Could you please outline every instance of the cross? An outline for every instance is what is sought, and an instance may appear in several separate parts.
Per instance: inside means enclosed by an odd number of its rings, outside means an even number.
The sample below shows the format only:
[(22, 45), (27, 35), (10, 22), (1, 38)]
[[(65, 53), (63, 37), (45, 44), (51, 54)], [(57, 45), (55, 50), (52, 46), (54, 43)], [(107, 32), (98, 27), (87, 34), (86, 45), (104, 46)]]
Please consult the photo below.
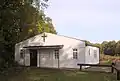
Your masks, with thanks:
[(45, 32), (42, 37), (43, 37), (43, 41), (45, 42), (45, 38), (47, 37), (45, 34)]

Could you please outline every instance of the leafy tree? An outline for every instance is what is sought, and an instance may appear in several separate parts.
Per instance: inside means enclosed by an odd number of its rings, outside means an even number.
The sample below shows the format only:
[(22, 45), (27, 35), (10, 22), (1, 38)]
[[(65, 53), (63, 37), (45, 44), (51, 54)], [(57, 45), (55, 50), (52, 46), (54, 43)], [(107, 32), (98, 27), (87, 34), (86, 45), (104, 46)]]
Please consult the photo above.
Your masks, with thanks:
[(120, 55), (120, 42), (119, 40), (116, 44), (116, 46), (115, 51), (116, 55)]
[(113, 55), (111, 56), (115, 55), (116, 42), (114, 41), (110, 41), (106, 44), (105, 44), (103, 48), (104, 48), (104, 54), (111, 55)]
[(93, 44), (89, 41), (86, 40), (85, 42), (86, 46), (93, 46)]
[[(49, 30), (50, 31), (46, 30), (49, 32), (56, 33), (56, 32), (52, 24), (51, 22), (50, 24), (50, 18), (47, 18), (43, 12), (42, 8), (46, 8), (45, 4), (46, 4), (48, 0), (43, 0), (40, 5), (40, 0), (0, 0), (0, 47), (0, 64), (4, 64), (6, 63), (11, 64), (12, 61), (13, 63), (14, 57), (14, 47), (16, 43), (28, 38), (37, 34), (43, 31), (41, 30), (40, 32), (39, 28), (44, 26), (41, 24), (44, 24)], [(45, 21), (45, 19), (49, 19), (48, 20)], [(2, 66), (4, 65), (0, 65), (0, 67)], [(44, 2), (44, 6), (43, 4)], [(2, 58), (2, 62), (1, 60)], [(49, 23), (48, 21), (49, 20)], [(47, 24), (46, 22), (47, 21)]]
[[(21, 19), (23, 22), (23, 26), (20, 36), (20, 41), (21, 41), (28, 38), (36, 35), (43, 32), (43, 31), (52, 33), (56, 34), (56, 29), (55, 31), (54, 27), (52, 23), (52, 19), (48, 17), (46, 17), (44, 13), (42, 12), (44, 11), (41, 11), (37, 13), (35, 12), (37, 12), (33, 6), (32, 9), (34, 10), (28, 9), (27, 8), (27, 12), (25, 8), (24, 8), (25, 10), (26, 11), (22, 13), (27, 15), (22, 19)], [(29, 10), (29, 12), (32, 12), (28, 14), (27, 14)]]

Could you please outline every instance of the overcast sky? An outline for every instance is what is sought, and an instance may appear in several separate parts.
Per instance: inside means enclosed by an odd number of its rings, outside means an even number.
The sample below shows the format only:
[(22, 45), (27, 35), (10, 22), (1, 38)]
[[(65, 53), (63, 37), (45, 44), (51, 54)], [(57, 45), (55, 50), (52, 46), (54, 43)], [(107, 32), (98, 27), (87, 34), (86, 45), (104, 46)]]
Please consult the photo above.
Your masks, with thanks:
[(51, 17), (53, 21), (54, 26), (55, 26), (58, 33), (58, 34), (62, 35), (71, 36), (69, 37), (74, 37), (85, 40), (88, 40), (92, 42), (101, 42), (104, 40), (119, 40), (120, 38), (120, 0), (49, 0), (49, 5), (50, 5), (46, 11), (47, 16)]

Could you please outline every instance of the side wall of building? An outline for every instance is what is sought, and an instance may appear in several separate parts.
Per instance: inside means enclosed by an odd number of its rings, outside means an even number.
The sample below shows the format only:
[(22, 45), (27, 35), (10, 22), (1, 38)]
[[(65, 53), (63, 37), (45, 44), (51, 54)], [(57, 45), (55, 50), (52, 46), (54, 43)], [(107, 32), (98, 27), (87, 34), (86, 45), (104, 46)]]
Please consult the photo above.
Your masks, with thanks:
[[(75, 47), (70, 47), (72, 48), (65, 49), (63, 48), (60, 52), (60, 68), (79, 68), (79, 66), (77, 66), (77, 63), (85, 63), (85, 54), (84, 56), (85, 52), (85, 48), (83, 47), (79, 48)], [(74, 59), (73, 56), (73, 50), (74, 48), (78, 50), (78, 55), (77, 59)]]
[(86, 51), (85, 56), (85, 63), (88, 64), (98, 64), (99, 62), (99, 48), (90, 46), (86, 46), (86, 50), (85, 53)]
[[(15, 45), (15, 61), (19, 63), (21, 65), (30, 66), (30, 57), (29, 50), (24, 48), (24, 49), (23, 48), (23, 47), (28, 45), (28, 40), (23, 42), (22, 42)], [(21, 58), (21, 50), (24, 50), (24, 51), (23, 52), (23, 58)]]

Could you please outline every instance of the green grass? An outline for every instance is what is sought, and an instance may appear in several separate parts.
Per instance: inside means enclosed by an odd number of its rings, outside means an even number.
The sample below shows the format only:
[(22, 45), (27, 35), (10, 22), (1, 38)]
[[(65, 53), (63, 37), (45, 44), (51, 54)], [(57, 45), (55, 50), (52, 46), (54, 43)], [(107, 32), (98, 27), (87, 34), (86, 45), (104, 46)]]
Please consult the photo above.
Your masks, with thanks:
[(13, 74), (15, 73), (11, 73), (5, 76), (1, 75), (0, 80), (1, 81), (116, 81), (116, 79), (115, 75), (114, 75), (110, 73), (91, 72), (81, 72), (76, 70), (75, 72), (75, 70), (73, 71), (60, 70), (52, 69), (48, 69), (32, 68), (27, 68), (25, 69), (19, 73)]

